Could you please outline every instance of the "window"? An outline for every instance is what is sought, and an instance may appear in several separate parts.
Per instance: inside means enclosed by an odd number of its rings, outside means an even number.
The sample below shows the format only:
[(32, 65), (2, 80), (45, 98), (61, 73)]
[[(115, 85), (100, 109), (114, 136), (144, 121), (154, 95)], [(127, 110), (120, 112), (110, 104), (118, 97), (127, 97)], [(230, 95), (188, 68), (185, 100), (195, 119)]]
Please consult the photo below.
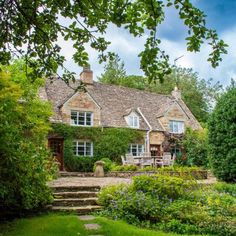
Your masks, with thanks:
[(88, 141), (74, 141), (73, 144), (73, 149), (74, 155), (79, 156), (93, 156), (93, 143)]
[(133, 155), (134, 156), (140, 156), (144, 151), (144, 145), (140, 144), (131, 144), (130, 146), (129, 153)]
[(92, 126), (93, 124), (93, 115), (92, 117), (93, 113), (91, 112), (87, 112), (75, 111), (71, 111), (71, 123), (72, 125), (85, 126)]
[(137, 115), (133, 114), (128, 116), (128, 120), (127, 121), (129, 126), (133, 128), (139, 128), (139, 117)]
[(170, 126), (169, 124), (170, 132), (173, 133), (179, 134), (184, 133), (184, 122), (182, 121), (170, 121)]

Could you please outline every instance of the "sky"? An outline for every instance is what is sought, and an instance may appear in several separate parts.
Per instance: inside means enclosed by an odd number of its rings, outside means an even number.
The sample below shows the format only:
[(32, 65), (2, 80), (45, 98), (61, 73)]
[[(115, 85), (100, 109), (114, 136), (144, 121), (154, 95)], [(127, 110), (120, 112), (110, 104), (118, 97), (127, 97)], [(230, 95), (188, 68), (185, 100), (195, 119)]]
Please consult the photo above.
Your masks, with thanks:
[[(181, 20), (178, 17), (176, 10), (172, 8), (168, 8), (165, 13), (166, 17), (164, 22), (158, 29), (158, 35), (162, 41), (161, 47), (170, 55), (170, 63), (173, 64), (175, 59), (183, 55), (183, 57), (176, 61), (176, 65), (182, 67), (191, 68), (199, 74), (199, 78), (207, 79), (212, 78), (215, 82), (220, 81), (221, 84), (225, 86), (229, 85), (231, 78), (236, 79), (236, 4), (236, 0), (192, 0), (192, 3), (204, 12), (207, 16), (206, 20), (207, 24), (207, 27), (215, 29), (221, 39), (223, 39), (228, 46), (228, 54), (222, 57), (223, 60), (216, 69), (212, 68), (207, 59), (209, 52), (209, 47), (206, 43), (201, 47), (201, 51), (197, 53), (193, 53), (187, 52), (185, 39), (187, 36), (187, 31)], [(143, 75), (143, 71), (139, 69), (140, 65), (138, 55), (142, 50), (145, 42), (145, 37), (135, 38), (129, 34), (129, 32), (113, 25), (109, 25), (105, 38), (112, 42), (108, 49), (118, 54), (120, 58), (124, 61), (125, 67), (127, 74)], [(61, 41), (62, 47), (62, 52), (67, 59), (65, 66), (79, 75), (83, 68), (76, 66), (71, 59), (71, 56), (73, 49), (70, 43)], [(104, 71), (104, 64), (98, 64), (97, 53), (89, 47), (86, 48), (90, 58), (89, 62), (94, 73), (94, 79)]]

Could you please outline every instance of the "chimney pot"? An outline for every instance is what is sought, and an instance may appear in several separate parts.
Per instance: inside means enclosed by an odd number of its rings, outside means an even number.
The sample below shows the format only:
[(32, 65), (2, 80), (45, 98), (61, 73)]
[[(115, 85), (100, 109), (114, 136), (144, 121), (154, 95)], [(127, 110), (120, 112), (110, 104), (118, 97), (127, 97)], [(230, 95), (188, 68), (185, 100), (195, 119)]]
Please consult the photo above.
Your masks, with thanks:
[(93, 72), (90, 68), (90, 65), (86, 65), (88, 66), (84, 66), (83, 69), (83, 70), (80, 74), (80, 80), (85, 84), (93, 84)]
[(171, 95), (176, 99), (181, 99), (181, 92), (176, 85), (174, 89), (171, 93)]

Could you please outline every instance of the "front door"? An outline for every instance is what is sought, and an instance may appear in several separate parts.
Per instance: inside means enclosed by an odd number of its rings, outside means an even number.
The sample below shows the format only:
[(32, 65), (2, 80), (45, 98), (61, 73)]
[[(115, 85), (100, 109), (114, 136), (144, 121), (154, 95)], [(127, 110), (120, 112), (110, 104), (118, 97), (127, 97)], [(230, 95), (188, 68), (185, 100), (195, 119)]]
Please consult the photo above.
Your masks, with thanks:
[(53, 156), (57, 162), (59, 167), (60, 172), (61, 171), (64, 169), (63, 152), (63, 139), (59, 138), (52, 138), (48, 140), (48, 145), (53, 155)]
[(151, 144), (150, 147), (151, 156), (161, 156), (160, 149), (161, 151), (161, 149), (160, 145), (157, 145)]

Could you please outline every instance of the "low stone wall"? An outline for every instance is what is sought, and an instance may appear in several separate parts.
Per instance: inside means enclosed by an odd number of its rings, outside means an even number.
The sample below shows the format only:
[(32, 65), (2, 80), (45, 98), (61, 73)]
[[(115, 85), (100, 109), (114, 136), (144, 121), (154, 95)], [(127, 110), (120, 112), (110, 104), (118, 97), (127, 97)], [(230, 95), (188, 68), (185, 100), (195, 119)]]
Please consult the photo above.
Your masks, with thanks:
[[(175, 177), (182, 176), (189, 176), (189, 175), (196, 179), (196, 180), (207, 179), (207, 171), (204, 170), (200, 171), (181, 172), (175, 171), (162, 171), (156, 170), (158, 171), (113, 171), (106, 173), (105, 172), (105, 177), (111, 177), (126, 178), (130, 178), (134, 176), (147, 175), (154, 175), (160, 173), (164, 173), (171, 176), (177, 176)], [(92, 172), (60, 172), (60, 177), (94, 177), (94, 173)]]
[(126, 178), (130, 178), (134, 176), (147, 175), (153, 175), (161, 173), (164, 173), (171, 176), (177, 176), (175, 177), (182, 176), (191, 176), (195, 179), (199, 180), (203, 179), (207, 179), (207, 171), (203, 171), (195, 171), (187, 172), (169, 171), (113, 171), (106, 173), (106, 177), (115, 177)]

